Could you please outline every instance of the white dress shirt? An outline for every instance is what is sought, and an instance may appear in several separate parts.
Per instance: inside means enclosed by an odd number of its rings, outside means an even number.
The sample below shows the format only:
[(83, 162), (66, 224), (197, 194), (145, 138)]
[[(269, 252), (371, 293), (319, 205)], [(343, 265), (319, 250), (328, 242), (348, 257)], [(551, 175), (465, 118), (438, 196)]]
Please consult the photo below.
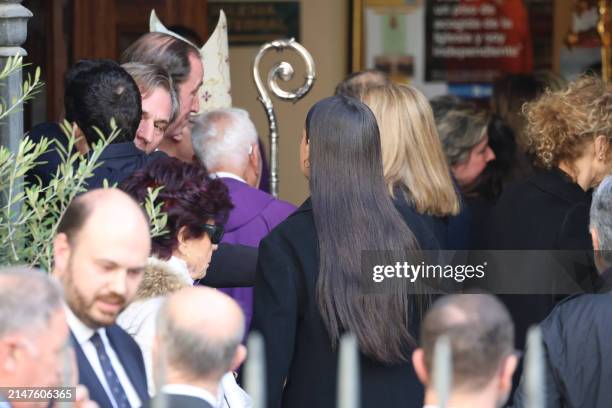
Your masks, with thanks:
[[(117, 408), (117, 406), (107, 382), (95, 347), (91, 341), (94, 331), (78, 319), (68, 306), (65, 307), (68, 325), (96, 375), (114, 408)], [(132, 407), (139, 407), (143, 404), (138, 395), (117, 355), (111, 345), (104, 328), (96, 330), (100, 336), (106, 352), (108, 355), (112, 366), (125, 392), (129, 402)]]
[(213, 176), (220, 178), (228, 178), (233, 179), (246, 183), (246, 181), (239, 176), (233, 173), (227, 172), (218, 172), (213, 174), (215, 175)]

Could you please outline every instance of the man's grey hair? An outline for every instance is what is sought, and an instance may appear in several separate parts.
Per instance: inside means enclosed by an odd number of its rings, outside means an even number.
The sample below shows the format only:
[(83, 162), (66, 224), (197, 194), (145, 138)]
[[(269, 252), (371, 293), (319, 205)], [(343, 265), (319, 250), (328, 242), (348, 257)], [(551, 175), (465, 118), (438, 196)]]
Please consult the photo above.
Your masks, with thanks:
[(136, 83), (142, 96), (146, 97), (157, 88), (161, 88), (165, 90), (170, 94), (171, 100), (171, 114), (169, 123), (173, 122), (179, 110), (179, 102), (172, 79), (164, 67), (154, 64), (148, 64), (137, 62), (129, 62), (121, 65), (132, 77)]
[(590, 212), (590, 227), (596, 230), (602, 257), (608, 266), (612, 265), (612, 175), (609, 175), (603, 180), (594, 192)]
[(0, 338), (12, 333), (39, 330), (48, 326), (51, 318), (62, 306), (63, 302), (62, 291), (58, 283), (43, 272), (23, 267), (0, 268)]
[(437, 300), (428, 311), (423, 322), (421, 332), (421, 346), (424, 352), (426, 366), (430, 374), (432, 369), (433, 352), (436, 342), (440, 337), (445, 335), (449, 338), (452, 355), (453, 379), (453, 388), (460, 388), (472, 391), (479, 389), (490, 382), (499, 368), (502, 361), (513, 353), (514, 339), (514, 327), (510, 316), (504, 305), (492, 295), (484, 294), (463, 294), (446, 296)]
[(467, 162), (469, 159), (471, 149), (476, 145), (483, 140), (486, 135), (488, 120), (487, 114), (473, 105), (465, 102), (445, 97), (438, 97), (430, 101), (434, 115), (437, 130), (449, 165), (453, 166)]
[(245, 332), (244, 320), (237, 325), (238, 329), (231, 335), (221, 339), (214, 335), (207, 336), (198, 328), (185, 327), (172, 319), (168, 301), (166, 300), (158, 313), (156, 325), (156, 332), (159, 339), (161, 354), (168, 365), (199, 378), (220, 377), (231, 368), (231, 364), (237, 349), (243, 339)]
[(246, 168), (251, 147), (258, 142), (257, 131), (246, 110), (235, 108), (226, 108), (207, 111), (196, 119), (192, 131), (192, 142), (197, 159), (208, 169), (212, 171), (218, 171), (228, 164), (242, 168)]

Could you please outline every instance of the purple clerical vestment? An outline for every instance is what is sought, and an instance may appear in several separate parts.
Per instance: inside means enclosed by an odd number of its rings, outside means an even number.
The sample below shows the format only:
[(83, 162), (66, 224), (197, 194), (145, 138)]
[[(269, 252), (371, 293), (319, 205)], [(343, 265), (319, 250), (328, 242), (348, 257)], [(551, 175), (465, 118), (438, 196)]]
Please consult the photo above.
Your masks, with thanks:
[[(225, 225), (225, 232), (222, 242), (232, 244), (240, 244), (249, 246), (258, 247), (260, 241), (278, 224), (288, 217), (297, 208), (289, 203), (275, 198), (271, 195), (254, 188), (243, 182), (232, 178), (222, 177), (221, 179), (227, 186), (234, 206)], [(236, 300), (240, 305), (245, 313), (247, 328), (250, 324), (253, 305), (253, 288), (226, 288), (221, 290)]]

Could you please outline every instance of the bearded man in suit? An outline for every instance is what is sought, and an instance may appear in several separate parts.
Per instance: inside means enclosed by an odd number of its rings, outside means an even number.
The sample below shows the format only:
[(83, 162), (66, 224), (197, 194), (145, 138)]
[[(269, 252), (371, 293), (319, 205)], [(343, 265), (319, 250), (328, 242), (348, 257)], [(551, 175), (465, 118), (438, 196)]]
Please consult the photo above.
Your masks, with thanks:
[(88, 388), (91, 398), (102, 407), (122, 408), (127, 407), (139, 407), (148, 399), (146, 377), (142, 354), (136, 342), (115, 323), (118, 314), (133, 298), (140, 283), (150, 250), (149, 224), (140, 206), (126, 194), (116, 189), (91, 190), (76, 198), (68, 207), (60, 223), (53, 243), (54, 259), (53, 275), (61, 281), (65, 295), (67, 321), (77, 358), (79, 373), (79, 382)]

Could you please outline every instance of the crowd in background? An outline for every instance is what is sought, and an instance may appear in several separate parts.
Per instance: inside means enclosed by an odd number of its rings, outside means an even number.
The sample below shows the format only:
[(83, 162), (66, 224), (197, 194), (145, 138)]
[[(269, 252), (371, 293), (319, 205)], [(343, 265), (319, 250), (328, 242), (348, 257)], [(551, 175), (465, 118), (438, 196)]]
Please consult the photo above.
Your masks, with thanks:
[[(440, 337), (449, 339), (453, 382), (448, 407), (524, 406), (526, 396), (518, 387), (527, 328), (540, 323), (545, 353), (546, 407), (610, 407), (612, 392), (607, 383), (612, 372), (611, 298), (607, 284), (612, 261), (612, 87), (595, 76), (584, 76), (567, 84), (549, 75), (511, 75), (496, 82), (489, 108), (448, 95), (429, 100), (415, 87), (392, 83), (380, 71), (355, 72), (337, 87), (334, 95), (314, 103), (305, 119), (296, 163), (308, 180), (309, 196), (298, 208), (265, 192), (266, 165), (257, 133), (247, 111), (237, 108), (215, 109), (198, 116), (203, 67), (197, 48), (165, 33), (148, 33), (125, 50), (120, 64), (106, 60), (79, 61), (66, 75), (65, 116), (79, 139), (73, 149), (86, 157), (102, 135), (111, 133), (111, 117), (120, 133), (104, 151), (85, 192), (69, 204), (51, 244), (55, 263), (48, 275), (18, 268), (0, 271), (0, 387), (79, 385), (76, 406), (147, 407), (162, 401), (173, 407), (252, 407), (252, 401), (241, 385), (241, 366), (248, 352), (244, 345), (249, 330), (261, 333), (265, 342), (266, 384), (268, 407), (334, 407), (336, 403), (339, 340), (346, 331), (356, 336), (360, 358), (361, 407), (434, 407), (439, 403), (432, 377), (434, 347)], [(592, 261), (574, 271), (586, 294), (444, 294), (428, 292), (423, 282), (398, 279), (377, 293), (362, 271), (364, 251), (390, 252), (408, 257), (415, 252), (448, 250), (579, 250), (589, 252)], [(156, 202), (168, 217), (164, 233), (152, 237), (143, 209), (149, 190), (160, 188)], [(60, 154), (52, 148), (26, 178), (32, 183), (48, 184), (60, 162)], [(35, 127), (29, 135), (34, 141), (46, 136), (66, 144), (60, 125), (50, 122)], [(21, 406), (0, 392), (0, 406)], [(118, 187), (101, 189), (105, 181)]]

